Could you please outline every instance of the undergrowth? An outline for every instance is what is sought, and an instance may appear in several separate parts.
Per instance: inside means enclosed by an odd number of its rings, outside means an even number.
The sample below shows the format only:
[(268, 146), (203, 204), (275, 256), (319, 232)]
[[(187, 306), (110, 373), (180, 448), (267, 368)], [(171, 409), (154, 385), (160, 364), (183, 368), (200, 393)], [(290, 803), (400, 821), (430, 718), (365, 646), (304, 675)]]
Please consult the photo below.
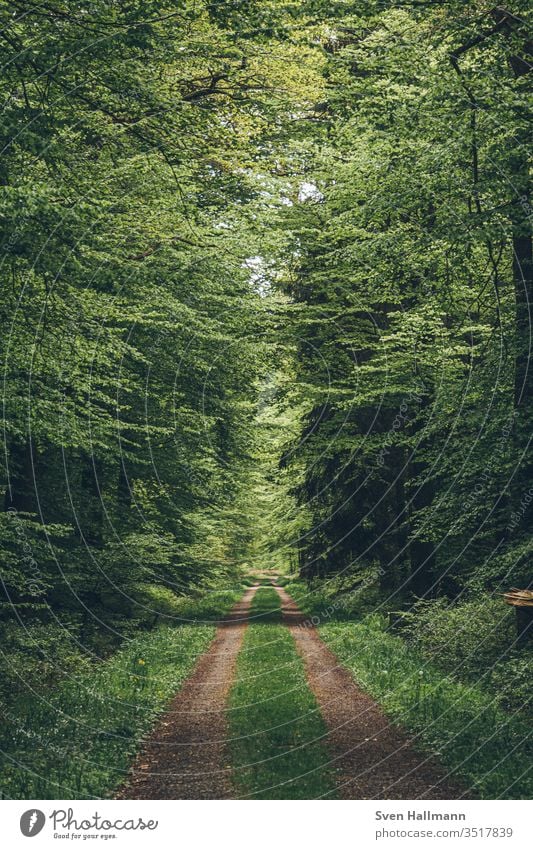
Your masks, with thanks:
[(329, 622), (320, 627), (321, 637), (366, 691), (376, 698), (390, 717), (416, 735), (420, 746), (437, 754), (442, 762), (481, 798), (530, 798), (533, 793), (533, 744), (530, 727), (523, 717), (504, 711), (493, 696), (479, 687), (454, 680), (428, 662), (401, 638), (387, 632), (384, 616), (371, 615), (358, 622)]
[(217, 618), (229, 609), (241, 594), (230, 590), (195, 601), (184, 599), (179, 608), (179, 617), (189, 623), (171, 626), (165, 625), (134, 638), (108, 660), (81, 664), (79, 670), (71, 669), (67, 678), (58, 673), (59, 685), (40, 692), (35, 690), (30, 679), (24, 682), (25, 694), (3, 709), (2, 735), (0, 739), (0, 787), (3, 798), (107, 798), (123, 779), (140, 741), (190, 673), (199, 655), (206, 651), (215, 633), (215, 625), (206, 620)]

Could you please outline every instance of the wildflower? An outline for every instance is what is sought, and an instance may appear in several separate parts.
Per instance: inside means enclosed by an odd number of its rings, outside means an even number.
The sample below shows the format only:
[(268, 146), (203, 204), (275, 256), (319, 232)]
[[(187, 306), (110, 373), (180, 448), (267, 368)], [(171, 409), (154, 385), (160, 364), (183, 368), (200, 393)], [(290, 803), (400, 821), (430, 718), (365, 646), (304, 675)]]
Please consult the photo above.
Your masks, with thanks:
[(138, 662), (139, 665), (145, 665), (145, 661), (143, 659), (139, 659)]

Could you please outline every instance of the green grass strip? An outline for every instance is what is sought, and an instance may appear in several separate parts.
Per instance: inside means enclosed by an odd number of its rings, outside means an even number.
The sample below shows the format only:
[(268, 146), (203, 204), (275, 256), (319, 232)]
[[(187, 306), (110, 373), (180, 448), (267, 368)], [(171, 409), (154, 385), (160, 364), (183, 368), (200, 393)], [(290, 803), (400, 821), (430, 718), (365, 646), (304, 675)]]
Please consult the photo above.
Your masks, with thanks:
[(402, 639), (387, 632), (384, 617), (375, 614), (357, 622), (330, 622), (320, 627), (320, 636), (366, 691), (379, 701), (388, 715), (410, 731), (418, 734), (421, 744), (437, 754), (442, 762), (457, 773), (481, 798), (533, 798), (533, 742), (527, 722), (498, 708), (493, 696), (477, 687), (452, 680), (419, 656)]
[(163, 626), (135, 638), (106, 661), (86, 664), (79, 673), (64, 681), (52, 692), (19, 700), (7, 711), (0, 740), (0, 793), (4, 798), (79, 799), (109, 797), (121, 782), (138, 748), (140, 739), (149, 731), (192, 670), (199, 656), (207, 650), (216, 632), (216, 626), (205, 621), (225, 613), (242, 593), (224, 592), (197, 601), (187, 599), (180, 614), (192, 624)]
[(327, 795), (333, 799), (335, 783), (332, 772), (328, 768), (328, 756), (323, 740), (326, 730), (315, 699), (306, 681), (303, 664), (296, 650), (293, 638), (288, 628), (282, 624), (279, 598), (275, 590), (265, 588), (257, 591), (252, 604), (252, 622), (246, 631), (242, 649), (237, 662), (237, 679), (230, 693), (228, 718), (232, 740), (230, 744), (233, 768), (233, 781), (239, 796), (249, 796), (259, 799), (313, 799)]

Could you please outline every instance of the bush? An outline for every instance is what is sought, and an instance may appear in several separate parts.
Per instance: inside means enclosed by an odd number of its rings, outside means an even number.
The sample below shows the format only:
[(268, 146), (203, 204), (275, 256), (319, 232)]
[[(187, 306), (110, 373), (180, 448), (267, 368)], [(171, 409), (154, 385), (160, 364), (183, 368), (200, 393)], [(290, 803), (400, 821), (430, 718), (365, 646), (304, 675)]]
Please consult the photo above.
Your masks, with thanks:
[(304, 613), (317, 617), (321, 622), (330, 618), (354, 620), (379, 607), (381, 601), (381, 597), (375, 574), (370, 570), (355, 576), (336, 577), (325, 581), (321, 580), (309, 585), (300, 580), (285, 583), (284, 587)]
[(510, 658), (499, 663), (493, 668), (490, 681), (493, 689), (497, 692), (500, 703), (509, 710), (533, 714), (533, 693), (531, 683), (533, 679), (533, 653), (530, 649), (519, 652), (513, 653)]
[(418, 602), (407, 617), (407, 624), (404, 632), (412, 646), (437, 667), (461, 680), (478, 682), (495, 693), (500, 703), (507, 708), (525, 711), (531, 708), (531, 682), (533, 675), (533, 653), (529, 648), (517, 649), (515, 642), (516, 635), (513, 610), (504, 604), (501, 599), (484, 595), (478, 598), (458, 603), (451, 603), (444, 599)]
[(418, 602), (412, 609), (406, 629), (410, 641), (440, 667), (471, 679), (477, 679), (485, 674), (494, 664), (509, 653), (514, 641), (514, 622), (512, 610), (500, 600), (486, 595), (460, 603), (451, 603), (445, 599)]
[(12, 702), (22, 695), (27, 693), (30, 686), (33, 693), (42, 693), (73, 673), (89, 666), (88, 656), (81, 652), (75, 636), (77, 623), (69, 620), (59, 624), (27, 620), (23, 626), (17, 622), (4, 623), (1, 630), (2, 642), (2, 653), (0, 657), (0, 696), (6, 705)]

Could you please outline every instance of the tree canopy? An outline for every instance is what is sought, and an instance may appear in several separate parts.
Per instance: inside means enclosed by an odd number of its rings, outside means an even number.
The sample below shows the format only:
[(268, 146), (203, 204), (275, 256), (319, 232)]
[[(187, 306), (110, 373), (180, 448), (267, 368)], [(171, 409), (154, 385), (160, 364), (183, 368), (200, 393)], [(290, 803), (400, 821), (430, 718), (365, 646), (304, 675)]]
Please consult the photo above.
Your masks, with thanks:
[(201, 591), (253, 562), (298, 569), (308, 580), (343, 575), (412, 599), (530, 585), (533, 372), (530, 365), (532, 276), (529, 142), (531, 45), (524, 3), (466, 2), (195, 2), (22, 2), (0, 3), (2, 53), (0, 194), (4, 465), (0, 549), (4, 592), (0, 618), (8, 653), (8, 681), (16, 680), (8, 652), (107, 652), (126, 635), (172, 613), (175, 596)]

